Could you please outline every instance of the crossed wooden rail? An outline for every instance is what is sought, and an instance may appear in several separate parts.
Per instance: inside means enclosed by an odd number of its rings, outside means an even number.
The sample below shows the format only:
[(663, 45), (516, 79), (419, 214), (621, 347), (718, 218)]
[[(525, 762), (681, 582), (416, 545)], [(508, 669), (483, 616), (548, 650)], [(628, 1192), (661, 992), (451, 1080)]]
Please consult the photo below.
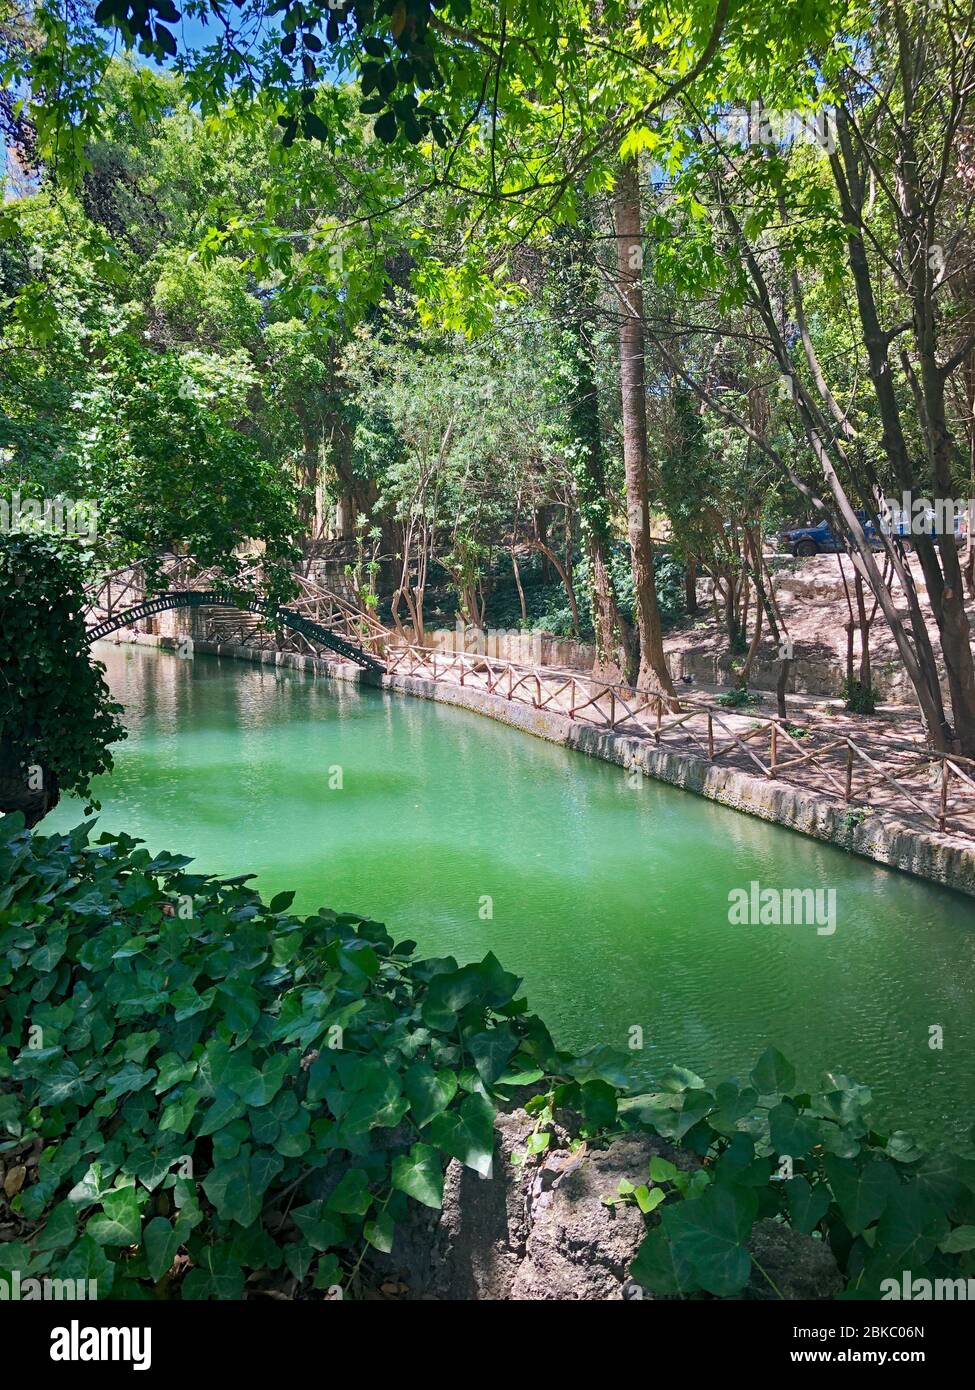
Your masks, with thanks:
[[(884, 737), (874, 756), (850, 736), (825, 734), (826, 741), (810, 748), (808, 740), (823, 737), (823, 731), (774, 716), (737, 715), (752, 722), (749, 729), (731, 727), (729, 709), (689, 696), (672, 698), (622, 685), (605, 684), (587, 677), (531, 667), (477, 653), (446, 653), (409, 644), (388, 645), (386, 670), (479, 688), (487, 693), (584, 722), (602, 730), (676, 744), (712, 763), (733, 758), (767, 780), (781, 780), (807, 787), (814, 775), (841, 802), (876, 807), (877, 788), (887, 789), (887, 807), (905, 808), (942, 833), (950, 832), (975, 839), (975, 759), (930, 750), (918, 744)], [(908, 786), (908, 778), (927, 777), (923, 786)]]

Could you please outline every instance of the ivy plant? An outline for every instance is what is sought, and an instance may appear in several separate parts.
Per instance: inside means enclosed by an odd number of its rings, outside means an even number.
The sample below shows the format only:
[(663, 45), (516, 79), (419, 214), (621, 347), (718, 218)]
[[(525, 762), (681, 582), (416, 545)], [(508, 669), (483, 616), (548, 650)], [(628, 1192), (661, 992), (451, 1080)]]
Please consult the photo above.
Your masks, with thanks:
[(975, 1277), (975, 1160), (944, 1151), (926, 1153), (906, 1131), (878, 1132), (870, 1120), (871, 1090), (838, 1073), (827, 1073), (821, 1093), (797, 1093), (795, 1067), (773, 1047), (767, 1048), (746, 1080), (729, 1080), (712, 1089), (694, 1074), (676, 1068), (662, 1078), (659, 1091), (625, 1100), (620, 1109), (627, 1125), (649, 1129), (699, 1156), (701, 1165), (687, 1173), (659, 1156), (651, 1161), (645, 1184), (633, 1194), (648, 1219), (648, 1233), (630, 1272), (634, 1280), (656, 1296), (740, 1296), (752, 1281), (766, 1284), (769, 1296), (782, 1296), (749, 1245), (756, 1221), (769, 1218), (828, 1245), (838, 1264), (846, 1298), (877, 1298), (890, 1293), (887, 1280), (902, 1288), (903, 1277), (954, 1280)]
[(324, 910), (304, 918), (290, 913), (293, 893), (280, 893), (267, 904), (240, 878), (223, 880), (189, 871), (185, 856), (150, 853), (126, 836), (89, 842), (91, 822), (67, 836), (31, 837), (14, 815), (0, 821), (0, 1158), (9, 1173), (41, 1140), (40, 1160), (9, 1202), (21, 1237), (0, 1246), (0, 1270), (96, 1280), (100, 1297), (238, 1298), (284, 1279), (306, 1294), (352, 1286), (364, 1248), (387, 1251), (410, 1202), (439, 1208), (446, 1161), (454, 1157), (484, 1176), (492, 1170), (494, 1109), (512, 1079), (539, 1078), (555, 1056), (546, 1029), (514, 999), (520, 982), (492, 957), (460, 968), (454, 958), (416, 960), (411, 942), (396, 943), (380, 923)]

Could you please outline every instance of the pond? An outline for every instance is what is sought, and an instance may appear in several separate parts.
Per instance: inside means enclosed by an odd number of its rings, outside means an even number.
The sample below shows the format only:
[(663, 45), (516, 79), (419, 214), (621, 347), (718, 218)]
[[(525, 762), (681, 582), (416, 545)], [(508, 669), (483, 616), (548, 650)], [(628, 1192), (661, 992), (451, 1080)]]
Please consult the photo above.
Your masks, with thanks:
[[(825, 1069), (839, 1070), (873, 1087), (877, 1122), (924, 1138), (965, 1142), (975, 1100), (975, 902), (795, 834), (462, 711), (276, 668), (123, 645), (98, 645), (114, 694), (125, 705), (129, 739), (116, 749), (116, 770), (98, 784), (102, 828), (140, 835), (153, 850), (167, 848), (194, 855), (199, 869), (231, 875), (252, 870), (263, 893), (297, 889), (295, 908), (311, 912), (321, 905), (375, 917), (431, 955), (454, 954), (463, 963), (493, 950), (505, 967), (523, 976), (531, 1006), (546, 1019), (559, 1045), (580, 1049), (599, 1043), (627, 1049), (633, 1027), (643, 1029), (643, 1049), (634, 1054), (641, 1078), (672, 1060), (713, 1081), (746, 1073), (770, 1041), (797, 1065), (801, 1085), (816, 1087)], [(766, 889), (820, 890), (821, 913), (803, 925), (765, 924), (733, 907)], [(64, 802), (44, 826), (64, 830), (82, 819), (80, 803)]]

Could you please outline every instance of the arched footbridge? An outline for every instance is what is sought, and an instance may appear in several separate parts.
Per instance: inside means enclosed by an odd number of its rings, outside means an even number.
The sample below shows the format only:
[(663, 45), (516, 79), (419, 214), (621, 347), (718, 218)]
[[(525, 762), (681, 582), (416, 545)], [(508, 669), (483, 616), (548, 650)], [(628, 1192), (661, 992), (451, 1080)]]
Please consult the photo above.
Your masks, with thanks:
[[(234, 589), (213, 586), (221, 577), (217, 571), (200, 569), (182, 556), (165, 562), (161, 577), (167, 588), (147, 597), (144, 572), (136, 565), (107, 576), (89, 590), (86, 616), (89, 640), (93, 642), (170, 610), (197, 610), (203, 613), (205, 636), (213, 640), (260, 647), (278, 645), (275, 633), (287, 633), (297, 647), (313, 652), (322, 647), (367, 670), (381, 673), (386, 669), (382, 657), (389, 632), (372, 615), (339, 594), (302, 575), (294, 576), (298, 591), (293, 606), (279, 606), (261, 597), (259, 565), (252, 566), (234, 579)], [(216, 626), (216, 609), (236, 615), (240, 621), (230, 629)], [(254, 623), (252, 615), (265, 621)]]

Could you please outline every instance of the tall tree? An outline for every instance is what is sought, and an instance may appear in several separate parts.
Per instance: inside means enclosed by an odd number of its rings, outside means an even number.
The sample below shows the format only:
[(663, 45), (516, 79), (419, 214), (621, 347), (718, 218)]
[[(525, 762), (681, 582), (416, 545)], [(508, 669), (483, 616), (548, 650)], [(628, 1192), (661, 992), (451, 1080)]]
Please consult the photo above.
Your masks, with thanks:
[(627, 517), (634, 590), (634, 608), (640, 647), (638, 687), (673, 696), (675, 692), (663, 649), (662, 631), (654, 581), (653, 548), (650, 530), (644, 328), (642, 218), (638, 161), (632, 159), (622, 162), (616, 181), (614, 202), (617, 255), (617, 290), (619, 305), (619, 363), (627, 501)]

